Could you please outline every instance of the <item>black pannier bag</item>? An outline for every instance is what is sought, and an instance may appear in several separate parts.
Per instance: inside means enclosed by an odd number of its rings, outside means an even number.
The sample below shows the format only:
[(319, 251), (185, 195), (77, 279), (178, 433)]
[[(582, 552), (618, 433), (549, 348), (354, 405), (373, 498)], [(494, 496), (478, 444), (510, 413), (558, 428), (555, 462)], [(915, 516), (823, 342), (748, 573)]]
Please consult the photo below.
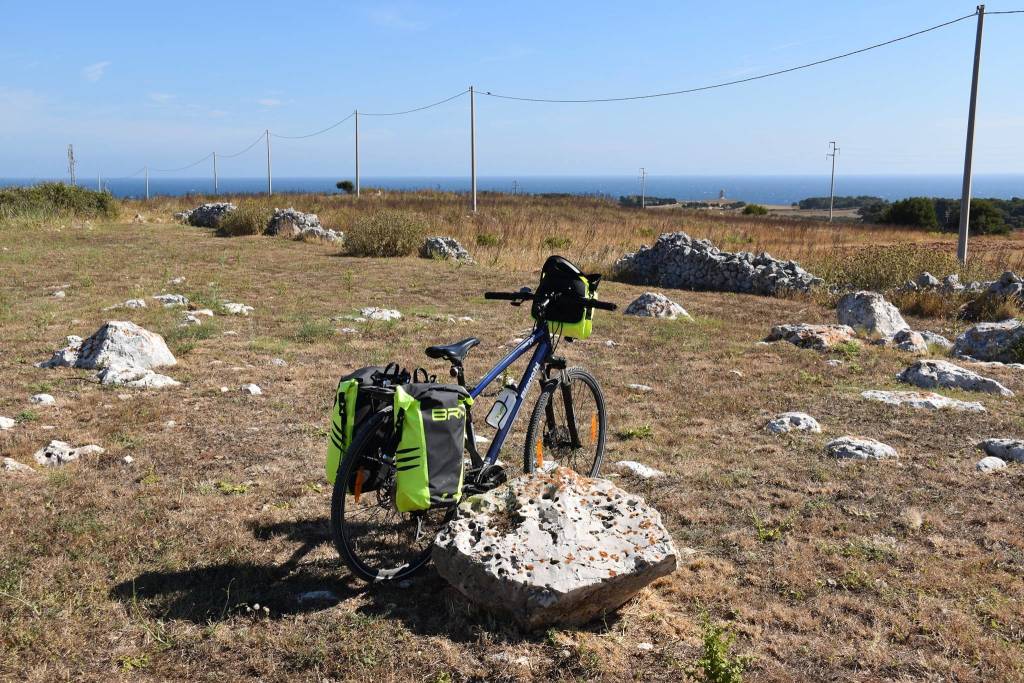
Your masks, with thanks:
[[(598, 286), (601, 279), (601, 274), (584, 275), (579, 268), (563, 257), (554, 254), (547, 259), (542, 269), (540, 282), (536, 291), (532, 312), (534, 319), (545, 318), (551, 333), (574, 339), (587, 339), (591, 334), (594, 308), (583, 305), (581, 299), (596, 299)], [(540, 304), (550, 295), (554, 295), (544, 310), (540, 311)]]

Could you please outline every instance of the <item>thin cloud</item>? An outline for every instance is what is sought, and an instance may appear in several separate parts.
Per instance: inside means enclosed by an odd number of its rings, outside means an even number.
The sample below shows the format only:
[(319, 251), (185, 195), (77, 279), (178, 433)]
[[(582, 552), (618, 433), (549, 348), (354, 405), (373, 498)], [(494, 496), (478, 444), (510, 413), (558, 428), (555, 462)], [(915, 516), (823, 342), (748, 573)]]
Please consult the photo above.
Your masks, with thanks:
[(111, 65), (111, 61), (103, 61), (85, 66), (82, 70), (82, 77), (89, 82), (97, 82), (103, 77), (107, 68)]
[(384, 28), (408, 31), (418, 31), (426, 28), (426, 23), (409, 19), (396, 9), (390, 8), (377, 8), (369, 11), (368, 16), (369, 20), (373, 23)]
[(175, 95), (166, 93), (155, 92), (153, 93), (149, 93), (148, 97), (152, 101), (158, 103), (166, 103), (175, 98)]
[(213, 109), (208, 112), (209, 116), (215, 118), (222, 118), (228, 115), (227, 111), (219, 109)]
[(282, 101), (278, 99), (274, 98), (263, 98), (257, 100), (257, 103), (265, 107), (277, 107), (282, 105)]

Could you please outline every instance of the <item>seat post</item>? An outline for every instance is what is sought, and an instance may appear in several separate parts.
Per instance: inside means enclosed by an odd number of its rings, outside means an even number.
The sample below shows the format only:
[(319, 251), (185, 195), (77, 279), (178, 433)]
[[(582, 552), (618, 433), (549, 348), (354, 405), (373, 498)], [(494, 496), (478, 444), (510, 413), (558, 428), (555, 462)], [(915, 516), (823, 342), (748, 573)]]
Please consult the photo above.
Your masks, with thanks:
[(465, 380), (464, 369), (462, 363), (457, 361), (452, 361), (450, 371), (450, 375), (455, 378), (456, 378), (458, 385), (465, 387)]

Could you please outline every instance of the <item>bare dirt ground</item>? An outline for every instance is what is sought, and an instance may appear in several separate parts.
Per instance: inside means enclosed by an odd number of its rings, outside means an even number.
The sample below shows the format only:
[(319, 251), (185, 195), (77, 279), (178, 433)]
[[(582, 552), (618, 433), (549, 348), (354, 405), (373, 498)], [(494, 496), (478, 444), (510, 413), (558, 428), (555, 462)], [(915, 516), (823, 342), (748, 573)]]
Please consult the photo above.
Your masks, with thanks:
[[(467, 361), (470, 376), (479, 376), (503, 352), (500, 346), (529, 326), (527, 311), (482, 300), (482, 291), (535, 284), (538, 273), (410, 259), (373, 260), (339, 257), (336, 248), (260, 237), (221, 239), (207, 230), (176, 225), (54, 225), (0, 231), (0, 413), (20, 421), (0, 436), (0, 453), (26, 464), (49, 439), (101, 444), (108, 452), (58, 469), (0, 476), (0, 674), (4, 680), (417, 680), (679, 680), (700, 652), (703, 615), (737, 633), (734, 651), (751, 656), (748, 680), (1024, 680), (1024, 541), (1021, 537), (1023, 465), (985, 476), (974, 471), (978, 439), (1024, 433), (1021, 399), (981, 396), (988, 413), (927, 412), (866, 402), (858, 394), (864, 389), (891, 388), (908, 357), (875, 346), (837, 356), (845, 364), (830, 368), (827, 355), (780, 344), (758, 345), (773, 323), (834, 321), (834, 312), (811, 302), (714, 293), (666, 292), (696, 316), (694, 322), (646, 320), (599, 312), (592, 340), (562, 348), (571, 361), (589, 367), (604, 385), (612, 420), (606, 472), (617, 459), (636, 459), (669, 473), (656, 484), (618, 477), (658, 507), (684, 556), (676, 573), (651, 585), (613, 617), (587, 628), (526, 633), (469, 605), (429, 568), (408, 587), (361, 585), (350, 580), (328, 539), (329, 491), (322, 472), (330, 401), (339, 374), (391, 358), (444, 371), (421, 354), (424, 346), (475, 335), (484, 340)], [(180, 363), (167, 372), (184, 384), (161, 392), (101, 387), (85, 371), (36, 369), (69, 333), (87, 336), (109, 319), (128, 319), (166, 336)], [(102, 310), (109, 305), (162, 292), (181, 292), (201, 304), (227, 300), (254, 305), (251, 317), (220, 316), (182, 334), (180, 309)], [(825, 441), (846, 434), (877, 438), (900, 451), (896, 461), (844, 464), (823, 457)], [(762, 431), (767, 418), (785, 410), (804, 410), (821, 420), (825, 434), (776, 438)], [(399, 308), (406, 317), (396, 323), (331, 322), (367, 304)], [(601, 297), (624, 305), (645, 289), (608, 282)], [(336, 606), (298, 603), (297, 594), (325, 588), (342, 598)], [(1022, 393), (1024, 371), (985, 371)], [(27, 397), (42, 390), (56, 396), (55, 407), (31, 406)], [(915, 328), (956, 333), (934, 321), (911, 320)], [(252, 381), (263, 387), (263, 396), (244, 396), (238, 387)], [(655, 391), (638, 395), (625, 386), (648, 383)], [(473, 322), (449, 323), (447, 315), (473, 317)]]

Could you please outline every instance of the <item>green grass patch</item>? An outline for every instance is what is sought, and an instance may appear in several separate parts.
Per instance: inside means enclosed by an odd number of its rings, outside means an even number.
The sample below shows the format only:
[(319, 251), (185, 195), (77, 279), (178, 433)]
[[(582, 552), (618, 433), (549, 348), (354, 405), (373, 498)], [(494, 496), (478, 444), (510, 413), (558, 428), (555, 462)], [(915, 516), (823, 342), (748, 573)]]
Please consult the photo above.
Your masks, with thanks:
[(641, 440), (649, 438), (653, 435), (653, 428), (649, 425), (646, 424), (623, 428), (616, 433), (619, 438), (623, 440)]
[(295, 340), (304, 343), (311, 344), (331, 338), (335, 335), (335, 329), (334, 325), (330, 320), (322, 319), (315, 320), (306, 320), (301, 322), (294, 335)]

